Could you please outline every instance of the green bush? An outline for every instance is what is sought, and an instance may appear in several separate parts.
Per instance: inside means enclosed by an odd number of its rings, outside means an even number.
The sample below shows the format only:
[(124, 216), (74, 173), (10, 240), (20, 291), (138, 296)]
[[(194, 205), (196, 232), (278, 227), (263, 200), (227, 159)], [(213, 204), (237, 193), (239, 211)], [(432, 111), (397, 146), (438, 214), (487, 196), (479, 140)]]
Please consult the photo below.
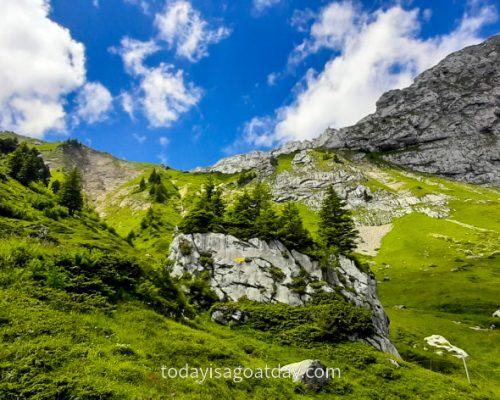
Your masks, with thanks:
[(291, 344), (310, 345), (321, 342), (334, 343), (349, 339), (353, 336), (362, 337), (368, 337), (373, 331), (371, 313), (365, 309), (354, 305), (344, 300), (339, 300), (335, 294), (327, 294), (323, 298), (319, 297), (314, 302), (301, 306), (291, 306), (283, 303), (265, 304), (244, 300), (234, 303), (217, 303), (212, 307), (211, 312), (223, 307), (231, 313), (239, 310), (248, 315), (248, 319), (244, 327), (270, 333), (272, 338), (276, 338), (283, 344)]

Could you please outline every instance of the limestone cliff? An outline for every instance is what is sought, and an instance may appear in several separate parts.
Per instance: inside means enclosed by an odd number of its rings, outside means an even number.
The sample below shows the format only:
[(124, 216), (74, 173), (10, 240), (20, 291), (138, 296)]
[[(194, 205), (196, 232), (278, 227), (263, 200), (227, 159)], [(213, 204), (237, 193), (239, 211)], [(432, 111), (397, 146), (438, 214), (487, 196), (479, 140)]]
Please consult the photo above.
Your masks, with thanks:
[[(362, 340), (381, 350), (395, 355), (399, 355), (389, 339), (389, 322), (377, 295), (376, 281), (372, 275), (360, 271), (352, 261), (340, 255), (337, 267), (322, 270), (317, 262), (294, 250), (290, 251), (278, 241), (267, 242), (256, 239), (243, 241), (229, 235), (210, 233), (206, 234), (177, 235), (170, 248), (170, 258), (173, 262), (172, 276), (181, 276), (186, 273), (195, 274), (208, 270), (210, 274), (210, 285), (221, 301), (236, 301), (245, 296), (251, 300), (266, 303), (280, 302), (292, 305), (304, 305), (318, 287), (327, 292), (337, 290), (349, 301), (372, 312), (372, 320), (375, 333), (370, 337)], [(294, 278), (300, 275), (306, 277), (307, 286), (304, 294), (295, 293), (289, 286)], [(200, 260), (200, 256), (209, 257), (214, 261), (210, 266)], [(276, 275), (276, 267), (281, 273)]]

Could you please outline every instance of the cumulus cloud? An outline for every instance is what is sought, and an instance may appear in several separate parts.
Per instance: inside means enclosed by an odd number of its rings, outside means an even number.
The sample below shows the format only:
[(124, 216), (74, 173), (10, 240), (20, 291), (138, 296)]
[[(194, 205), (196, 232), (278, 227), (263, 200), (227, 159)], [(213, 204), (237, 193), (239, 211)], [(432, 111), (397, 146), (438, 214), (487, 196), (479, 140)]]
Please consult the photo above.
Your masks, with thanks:
[(242, 135), (233, 143), (223, 148), (223, 152), (228, 155), (230, 155), (242, 151), (247, 151), (251, 149), (251, 147), (271, 147), (275, 142), (275, 138), (273, 134), (273, 130), (276, 122), (270, 117), (266, 116), (264, 117), (255, 117), (245, 123), (242, 129)]
[(84, 85), (77, 96), (76, 100), (77, 106), (75, 112), (76, 117), (79, 121), (83, 121), (89, 124), (93, 124), (102, 121), (106, 118), (108, 113), (112, 108), (113, 99), (110, 93), (101, 83), (95, 82), (91, 82)]
[(125, 36), (121, 41), (121, 47), (118, 49), (113, 48), (112, 51), (121, 55), (123, 60), (126, 71), (131, 75), (140, 75), (146, 73), (148, 69), (144, 65), (144, 61), (146, 58), (160, 50), (160, 46), (156, 44), (153, 40), (147, 41), (140, 41)]
[(150, 123), (154, 127), (167, 127), (181, 115), (197, 104), (201, 98), (202, 91), (191, 83), (185, 83), (182, 69), (174, 71), (172, 65), (162, 64), (158, 67), (150, 70), (143, 78), (141, 84), (141, 88), (144, 94), (142, 101), (146, 114)]
[(163, 40), (168, 44), (169, 48), (175, 48), (176, 54), (187, 59), (193, 63), (208, 55), (208, 46), (219, 42), (230, 35), (230, 30), (222, 26), (215, 29), (211, 29), (206, 21), (202, 17), (199, 11), (193, 8), (190, 2), (182, 0), (167, 3), (163, 12), (155, 15), (155, 24), (159, 32), (159, 38)]
[(290, 140), (312, 139), (328, 127), (341, 127), (353, 124), (363, 117), (375, 111), (376, 100), (387, 90), (409, 86), (417, 74), (434, 65), (450, 53), (483, 40), (480, 34), (481, 28), (497, 19), (497, 9), (476, 1), (472, 2), (456, 28), (449, 33), (425, 39), (419, 37), (422, 20), (429, 17), (428, 12), (422, 13), (417, 9), (405, 9), (397, 5), (370, 13), (359, 8), (350, 1), (334, 2), (328, 5), (317, 14), (306, 38), (291, 54), (289, 62), (293, 64), (322, 49), (331, 49), (332, 57), (320, 72), (309, 70), (295, 90), (295, 100), (290, 104), (276, 110), (270, 130), (261, 134), (243, 136), (248, 143), (258, 146), (262, 145), (261, 135), (266, 143), (271, 138), (274, 144)]
[(0, 17), (0, 125), (2, 129), (9, 129), (34, 137), (42, 137), (46, 131), (64, 131), (66, 113), (64, 109), (66, 95), (81, 87), (85, 81), (85, 66), (84, 45), (72, 39), (68, 30), (49, 19), (50, 6), (48, 0), (4, 0)]
[(127, 93), (122, 93), (121, 100), (124, 110), (132, 116), (134, 115), (134, 110), (140, 108), (143, 112), (152, 127), (168, 127), (184, 113), (188, 111), (198, 103), (202, 95), (202, 90), (189, 82), (185, 82), (183, 70), (176, 70), (172, 64), (161, 63), (155, 67), (150, 67), (144, 64), (146, 58), (161, 49), (153, 42), (142, 42), (128, 38), (123, 38), (121, 48), (113, 50), (121, 55), (127, 72), (139, 81), (138, 86), (133, 94)]

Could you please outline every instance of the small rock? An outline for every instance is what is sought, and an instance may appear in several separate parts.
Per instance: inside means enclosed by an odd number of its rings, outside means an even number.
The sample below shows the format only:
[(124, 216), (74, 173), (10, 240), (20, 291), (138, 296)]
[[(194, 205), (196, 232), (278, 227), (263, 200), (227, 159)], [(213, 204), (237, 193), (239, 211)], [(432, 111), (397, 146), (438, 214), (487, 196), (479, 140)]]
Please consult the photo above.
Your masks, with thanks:
[(394, 307), (395, 309), (399, 309), (400, 310), (408, 308), (405, 306), (407, 305), (395, 305)]
[(390, 276), (384, 276), (383, 279), (384, 282), (391, 281), (391, 280)]
[(396, 368), (400, 368), (400, 366), (398, 362), (396, 360), (392, 359), (388, 359), (392, 365), (394, 365)]
[(317, 391), (327, 384), (332, 379), (328, 374), (327, 368), (318, 360), (303, 360), (303, 361), (286, 365), (280, 368), (281, 373), (282, 372), (286, 371), (290, 373), (294, 382), (302, 382), (311, 390)]
[(228, 307), (222, 307), (219, 309), (214, 311), (211, 315), (211, 320), (222, 325), (227, 325), (231, 322), (234, 322), (239, 325), (246, 323), (248, 316), (247, 314), (240, 310), (235, 310)]
[(492, 315), (492, 317), (496, 318), (500, 318), (500, 309), (496, 310)]

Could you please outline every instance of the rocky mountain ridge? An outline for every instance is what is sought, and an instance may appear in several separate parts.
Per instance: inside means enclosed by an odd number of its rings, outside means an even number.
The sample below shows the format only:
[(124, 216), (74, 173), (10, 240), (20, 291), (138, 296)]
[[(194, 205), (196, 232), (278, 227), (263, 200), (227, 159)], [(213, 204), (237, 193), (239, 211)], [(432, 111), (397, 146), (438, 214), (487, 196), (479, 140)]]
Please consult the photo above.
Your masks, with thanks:
[(265, 173), (271, 171), (277, 157), (307, 149), (323, 148), (328, 149), (345, 149), (369, 153), (378, 153), (381, 159), (402, 167), (466, 182), (500, 186), (500, 36), (495, 36), (480, 44), (468, 47), (450, 55), (434, 67), (420, 74), (411, 86), (402, 90), (393, 90), (384, 94), (377, 102), (377, 111), (352, 126), (340, 129), (327, 129), (319, 138), (309, 141), (288, 143), (281, 148), (268, 152), (255, 152), (228, 158), (220, 161), (213, 166), (197, 171), (216, 171), (226, 173), (233, 173), (255, 168)]

